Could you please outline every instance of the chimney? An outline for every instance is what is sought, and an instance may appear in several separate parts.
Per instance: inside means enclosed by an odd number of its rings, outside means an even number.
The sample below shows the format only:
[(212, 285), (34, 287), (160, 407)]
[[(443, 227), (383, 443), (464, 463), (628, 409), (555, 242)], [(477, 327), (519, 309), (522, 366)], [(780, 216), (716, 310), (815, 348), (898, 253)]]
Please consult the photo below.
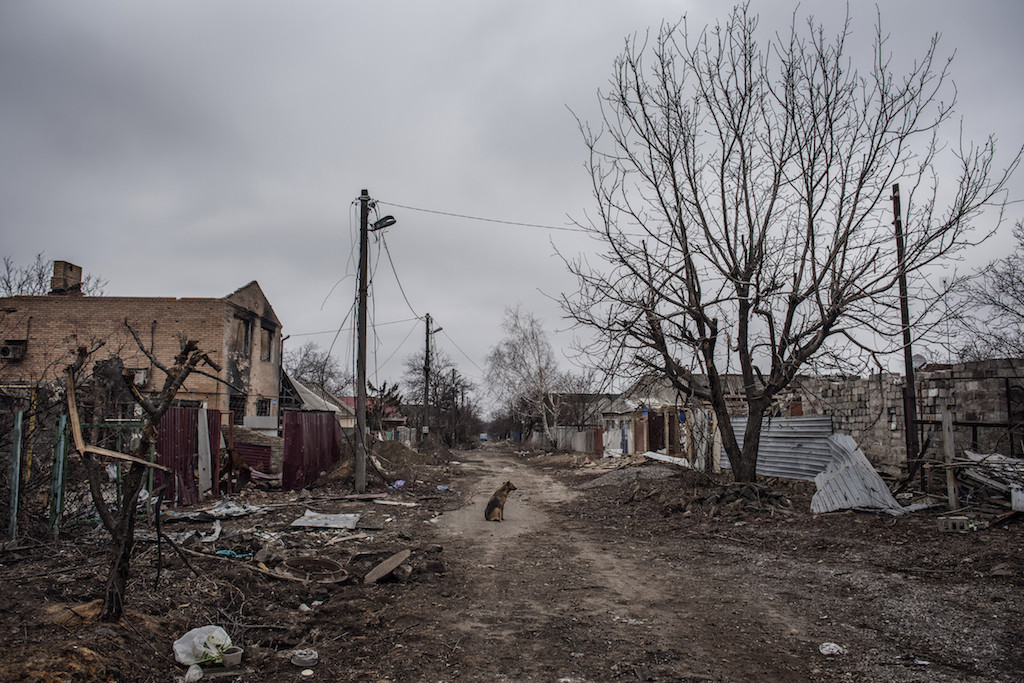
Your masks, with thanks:
[(51, 288), (50, 295), (81, 295), (82, 275), (82, 268), (69, 262), (55, 260), (53, 264), (53, 276), (51, 280)]

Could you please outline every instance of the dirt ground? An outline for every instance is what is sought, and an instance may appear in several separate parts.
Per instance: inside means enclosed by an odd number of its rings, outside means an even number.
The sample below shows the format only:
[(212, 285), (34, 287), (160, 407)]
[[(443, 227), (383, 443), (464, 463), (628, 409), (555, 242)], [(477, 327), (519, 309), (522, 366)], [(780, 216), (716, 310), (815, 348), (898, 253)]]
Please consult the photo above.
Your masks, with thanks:
[[(452, 463), (404, 462), (405, 484), (395, 490), (374, 489), (400, 505), (343, 498), (349, 492), (341, 482), (298, 493), (249, 490), (232, 498), (266, 511), (224, 521), (217, 541), (183, 540), (185, 561), (163, 543), (159, 553), (151, 527), (140, 527), (125, 620), (117, 624), (97, 623), (95, 616), (104, 581), (104, 533), (89, 525), (68, 530), (59, 542), (4, 548), (0, 553), (1, 679), (15, 681), (172, 681), (186, 672), (173, 658), (172, 642), (194, 626), (219, 625), (245, 650), (240, 668), (208, 667), (206, 679), (240, 681), (1024, 681), (1024, 526), (1018, 521), (967, 533), (941, 532), (934, 509), (899, 517), (854, 512), (815, 516), (808, 511), (813, 486), (768, 481), (785, 502), (757, 488), (750, 501), (713, 504), (718, 485), (701, 475), (654, 462), (625, 467), (622, 459), (581, 467), (576, 457), (519, 454), (495, 448), (452, 454)], [(274, 573), (280, 557), (333, 559), (345, 572), (286, 579)], [(360, 514), (356, 529), (321, 529), (290, 526), (305, 511)], [(502, 523), (484, 522), (483, 509), (491, 493), (507, 479), (514, 483)], [(377, 564), (404, 549), (412, 552), (404, 565), (372, 585), (362, 580)], [(290, 659), (296, 649), (314, 649), (320, 658), (307, 679)], [(168, 532), (213, 531), (210, 520), (167, 523)], [(248, 554), (262, 551), (265, 573)], [(820, 652), (830, 642), (841, 654)]]

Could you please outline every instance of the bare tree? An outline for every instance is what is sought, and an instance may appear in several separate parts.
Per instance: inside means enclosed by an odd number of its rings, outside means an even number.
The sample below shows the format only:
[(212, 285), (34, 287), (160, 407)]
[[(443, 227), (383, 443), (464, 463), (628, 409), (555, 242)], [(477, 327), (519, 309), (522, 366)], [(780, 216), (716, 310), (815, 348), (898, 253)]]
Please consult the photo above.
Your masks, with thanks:
[(967, 281), (963, 305), (959, 308), (967, 313), (959, 319), (968, 340), (960, 349), (960, 356), (965, 360), (982, 360), (990, 358), (1024, 358), (1024, 222), (1017, 222), (1013, 231), (1017, 244), (1011, 255), (993, 261), (980, 271), (976, 277)]
[[(11, 257), (4, 257), (3, 270), (0, 274), (0, 296), (6, 297), (23, 295), (34, 296), (46, 295), (51, 289), (51, 277), (53, 273), (53, 260), (44, 258), (43, 253), (38, 253), (32, 263), (22, 266), (17, 265)], [(101, 296), (108, 281), (89, 273), (84, 278), (81, 285), (81, 292), (86, 295)]]
[[(950, 174), (939, 179), (936, 169), (955, 101), (946, 63), (936, 57), (937, 38), (905, 74), (895, 74), (880, 21), (867, 70), (856, 71), (847, 52), (849, 20), (833, 38), (811, 20), (761, 44), (755, 38), (758, 20), (741, 5), (725, 20), (690, 37), (686, 23), (664, 26), (651, 44), (632, 38), (617, 61), (609, 92), (600, 94), (604, 119), (598, 131), (582, 123), (597, 210), (583, 225), (604, 245), (604, 267), (579, 259), (567, 261), (580, 289), (562, 300), (568, 315), (597, 333), (590, 351), (599, 354), (601, 366), (633, 373), (662, 372), (681, 393), (710, 402), (718, 417), (724, 447), (738, 481), (754, 479), (762, 418), (772, 401), (808, 363), (837, 363), (898, 348), (897, 256), (891, 229), (890, 187), (904, 183), (905, 271), (913, 286), (926, 268), (967, 245), (971, 223), (988, 206), (1001, 218), (1007, 180), (1022, 158), (1019, 150), (1003, 172), (995, 168), (993, 138), (978, 147), (953, 144)], [(741, 451), (733, 432), (723, 379), (734, 363), (740, 377), (748, 417)]]
[(558, 413), (553, 401), (564, 388), (565, 374), (560, 370), (548, 336), (541, 323), (534, 315), (523, 311), (518, 306), (514, 308), (506, 307), (502, 328), (505, 336), (488, 354), (486, 379), (490, 390), (498, 402), (514, 411), (527, 410), (531, 417), (537, 418), (549, 443), (556, 443), (554, 430), (557, 426)]
[(307, 382), (320, 386), (327, 391), (339, 397), (350, 394), (353, 384), (353, 377), (343, 371), (338, 361), (327, 351), (314, 342), (308, 342), (295, 350), (286, 351), (283, 356), (283, 366), (289, 375), (302, 382)]
[[(467, 442), (473, 429), (479, 427), (477, 408), (471, 398), (475, 387), (443, 350), (432, 345), (431, 353), (429, 386), (430, 390), (429, 407), (441, 439), (448, 447)], [(422, 397), (424, 386), (424, 349), (405, 357), (403, 381), (407, 396)]]
[[(118, 457), (117, 453), (83, 444), (76, 411), (72, 410), (72, 424), (76, 445), (86, 465), (92, 498), (103, 526), (111, 536), (111, 553), (108, 577), (100, 619), (106, 621), (117, 621), (122, 617), (133, 549), (138, 500), (148, 469), (146, 462), (157, 437), (160, 423), (181, 386), (193, 372), (204, 373), (197, 367), (204, 363), (219, 372), (220, 368), (193, 341), (182, 339), (181, 350), (169, 369), (148, 352), (133, 330), (129, 329), (139, 347), (166, 376), (162, 389), (155, 397), (144, 397), (134, 383), (134, 370), (125, 370), (123, 374), (124, 386), (144, 412), (144, 425), (130, 455), (126, 459), (131, 462), (113, 506), (104, 499), (101, 484), (105, 471), (100, 456)], [(75, 363), (67, 368), (69, 391), (75, 392), (75, 374), (81, 370), (89, 355), (84, 347), (79, 350)], [(69, 406), (76, 403), (72, 394)]]

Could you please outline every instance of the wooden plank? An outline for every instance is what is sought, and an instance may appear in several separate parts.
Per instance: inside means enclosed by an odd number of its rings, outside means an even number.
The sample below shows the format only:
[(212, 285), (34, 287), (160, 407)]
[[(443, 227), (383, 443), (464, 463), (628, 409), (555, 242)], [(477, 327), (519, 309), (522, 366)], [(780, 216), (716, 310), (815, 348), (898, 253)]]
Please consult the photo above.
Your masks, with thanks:
[(21, 459), (22, 445), (22, 431), (23, 411), (19, 410), (15, 414), (15, 418), (12, 442), (10, 489), (10, 515), (8, 537), (12, 542), (17, 540), (18, 534), (18, 512), (20, 504)]
[(411, 556), (411, 550), (406, 549), (393, 555), (379, 564), (368, 572), (363, 581), (364, 584), (372, 584), (390, 573)]
[(66, 368), (67, 390), (67, 398), (73, 438), (75, 449), (80, 453), (85, 453), (85, 444), (80, 422), (75, 394), (74, 379), (71, 368)]
[(124, 461), (138, 464), (155, 469), (158, 469), (170, 473), (171, 469), (167, 467), (132, 456), (113, 451), (99, 447), (86, 445), (84, 451), (90, 453)]
[(73, 374), (70, 368), (66, 368), (67, 388), (67, 397), (70, 421), (75, 450), (81, 454), (90, 453), (124, 461), (131, 462), (167, 472), (172, 472), (169, 468), (142, 459), (99, 447), (86, 445), (83, 437), (75, 395)]
[(953, 510), (959, 508), (959, 494), (957, 482), (953, 465), (955, 457), (955, 449), (952, 416), (949, 406), (943, 406), (942, 414), (943, 450), (945, 454), (947, 494), (949, 510)]

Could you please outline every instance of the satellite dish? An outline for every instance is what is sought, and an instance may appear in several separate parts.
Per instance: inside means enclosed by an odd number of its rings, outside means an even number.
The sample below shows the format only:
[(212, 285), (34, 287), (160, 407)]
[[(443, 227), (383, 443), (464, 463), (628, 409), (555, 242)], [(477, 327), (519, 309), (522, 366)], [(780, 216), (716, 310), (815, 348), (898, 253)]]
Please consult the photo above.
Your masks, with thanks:
[(912, 361), (914, 368), (920, 368), (928, 363), (928, 358), (921, 354), (913, 354)]

